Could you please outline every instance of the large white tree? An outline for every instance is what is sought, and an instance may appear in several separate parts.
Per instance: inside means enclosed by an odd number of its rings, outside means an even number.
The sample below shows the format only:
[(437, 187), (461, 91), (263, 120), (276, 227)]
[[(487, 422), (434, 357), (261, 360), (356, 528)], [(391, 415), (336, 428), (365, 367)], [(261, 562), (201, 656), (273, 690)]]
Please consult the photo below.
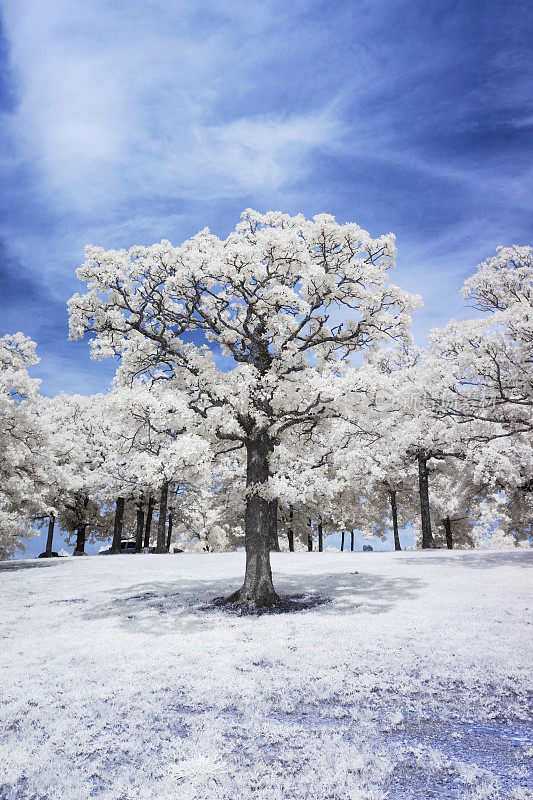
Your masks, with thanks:
[[(393, 235), (374, 238), (355, 224), (338, 225), (330, 215), (320, 215), (308, 220), (275, 212), (263, 214), (248, 210), (228, 238), (223, 241), (205, 229), (178, 248), (166, 241), (146, 247), (106, 251), (99, 247), (88, 247), (84, 264), (77, 276), (88, 283), (88, 292), (70, 299), (70, 336), (75, 339), (91, 329), (96, 335), (92, 343), (94, 357), (122, 356), (121, 380), (146, 372), (189, 393), (191, 407), (210, 424), (220, 440), (247, 449), (246, 572), (243, 587), (230, 599), (254, 606), (278, 602), (272, 582), (269, 554), (271, 515), (269, 484), (273, 451), (287, 429), (309, 430), (323, 416), (335, 414), (336, 382), (352, 354), (374, 348), (382, 342), (409, 338), (410, 314), (419, 299), (389, 283), (388, 273), (396, 257)], [(215, 350), (233, 359), (234, 368), (225, 372), (216, 367)]]

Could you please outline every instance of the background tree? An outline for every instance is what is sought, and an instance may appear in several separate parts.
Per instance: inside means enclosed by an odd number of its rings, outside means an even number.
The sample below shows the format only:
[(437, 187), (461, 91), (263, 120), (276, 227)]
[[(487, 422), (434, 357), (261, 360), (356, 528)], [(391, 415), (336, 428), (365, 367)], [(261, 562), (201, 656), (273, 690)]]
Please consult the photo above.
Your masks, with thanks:
[(0, 462), (0, 557), (5, 558), (11, 555), (17, 547), (23, 547), (23, 539), (33, 535), (32, 524), (35, 518), (47, 512), (45, 491), (48, 483), (50, 469), (49, 448), (46, 432), (37, 413), (40, 381), (30, 377), (28, 370), (39, 362), (34, 342), (20, 332), (0, 338), (0, 451), (2, 455)]
[(465, 282), (461, 292), (475, 309), (485, 313), (486, 317), (458, 322), (452, 320), (445, 329), (432, 331), (430, 342), (433, 374), (439, 379), (433, 383), (430, 392), (436, 416), (464, 429), (463, 438), (466, 442), (465, 454), (476, 482), (505, 495), (505, 513), (501, 502), (497, 503), (504, 530), (521, 539), (532, 533), (533, 499), (533, 260), (531, 247), (498, 248), (498, 254), (479, 265), (476, 273)]

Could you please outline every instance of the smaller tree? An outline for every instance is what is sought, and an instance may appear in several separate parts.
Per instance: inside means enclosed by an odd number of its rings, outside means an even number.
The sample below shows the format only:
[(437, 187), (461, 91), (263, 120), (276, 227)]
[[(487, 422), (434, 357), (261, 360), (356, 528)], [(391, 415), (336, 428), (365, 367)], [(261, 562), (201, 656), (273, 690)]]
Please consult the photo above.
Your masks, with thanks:
[(439, 378), (430, 389), (436, 417), (463, 429), (462, 438), (466, 443), (465, 454), (476, 482), (505, 495), (507, 509), (505, 525), (519, 537), (529, 535), (533, 516), (533, 309), (533, 260), (531, 247), (499, 248), (496, 256), (480, 264), (476, 273), (464, 283), (462, 293), (475, 309), (485, 313), (485, 317), (459, 322), (453, 320), (442, 330), (434, 330), (431, 335), (432, 370)]
[(39, 362), (35, 343), (21, 333), (0, 337), (0, 450), (2, 454), (0, 461), (0, 558), (7, 558), (19, 547), (23, 547), (23, 539), (36, 534), (31, 524), (46, 508), (45, 490), (50, 468), (49, 451), (46, 432), (37, 413), (40, 381), (30, 377), (28, 370)]

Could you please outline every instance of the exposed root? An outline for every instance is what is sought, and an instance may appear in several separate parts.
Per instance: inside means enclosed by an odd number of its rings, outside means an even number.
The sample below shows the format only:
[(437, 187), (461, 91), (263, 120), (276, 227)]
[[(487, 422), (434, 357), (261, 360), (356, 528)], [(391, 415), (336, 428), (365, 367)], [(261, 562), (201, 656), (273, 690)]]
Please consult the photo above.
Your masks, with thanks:
[(277, 595), (273, 598), (269, 598), (269, 602), (264, 602), (260, 605), (256, 602), (252, 602), (243, 595), (242, 590), (239, 590), (228, 597), (219, 597), (214, 599), (211, 604), (205, 606), (204, 610), (215, 608), (222, 608), (228, 613), (242, 616), (246, 615), (257, 616), (265, 614), (278, 614), (291, 613), (306, 610), (330, 602), (329, 598), (313, 597), (302, 595), (295, 595), (281, 598)]
[(263, 609), (271, 609), (279, 606), (282, 601), (274, 591), (262, 592), (255, 595), (248, 589), (243, 587), (227, 597), (222, 597), (214, 599), (214, 604), (218, 606), (227, 606), (240, 607), (247, 610), (250, 613), (257, 613)]

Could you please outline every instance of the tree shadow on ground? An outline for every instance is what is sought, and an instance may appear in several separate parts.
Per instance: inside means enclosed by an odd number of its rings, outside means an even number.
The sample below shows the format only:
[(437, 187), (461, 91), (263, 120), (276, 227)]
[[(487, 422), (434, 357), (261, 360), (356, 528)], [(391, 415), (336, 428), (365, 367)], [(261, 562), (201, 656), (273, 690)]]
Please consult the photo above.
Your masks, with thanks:
[[(234, 579), (209, 580), (181, 577), (172, 582), (150, 582), (113, 590), (113, 597), (107, 601), (82, 611), (82, 617), (89, 620), (119, 617), (126, 628), (155, 635), (162, 635), (172, 632), (187, 632), (214, 627), (229, 617), (246, 616), (236, 608), (214, 604), (214, 598), (230, 595), (235, 590)], [(423, 589), (425, 583), (415, 578), (393, 578), (356, 572), (298, 576), (278, 575), (275, 584), (283, 605), (273, 613), (305, 615), (312, 613), (320, 607), (320, 614), (347, 615), (366, 613), (375, 614), (387, 613), (399, 600), (412, 598)]]
[[(449, 551), (437, 554), (434, 549), (401, 558), (401, 563), (418, 566), (432, 564), (464, 567), (474, 569), (484, 569), (506, 566), (529, 568), (533, 566), (533, 551), (523, 550), (498, 552), (500, 551), (483, 552), (463, 551), (455, 550), (453, 556)], [(459, 554), (467, 554), (467, 557), (461, 558)]]
[(0, 562), (0, 571), (15, 571), (25, 569), (48, 567), (57, 566), (59, 562), (64, 563), (71, 560), (66, 558), (52, 558), (54, 559), (32, 560), (24, 560)]

